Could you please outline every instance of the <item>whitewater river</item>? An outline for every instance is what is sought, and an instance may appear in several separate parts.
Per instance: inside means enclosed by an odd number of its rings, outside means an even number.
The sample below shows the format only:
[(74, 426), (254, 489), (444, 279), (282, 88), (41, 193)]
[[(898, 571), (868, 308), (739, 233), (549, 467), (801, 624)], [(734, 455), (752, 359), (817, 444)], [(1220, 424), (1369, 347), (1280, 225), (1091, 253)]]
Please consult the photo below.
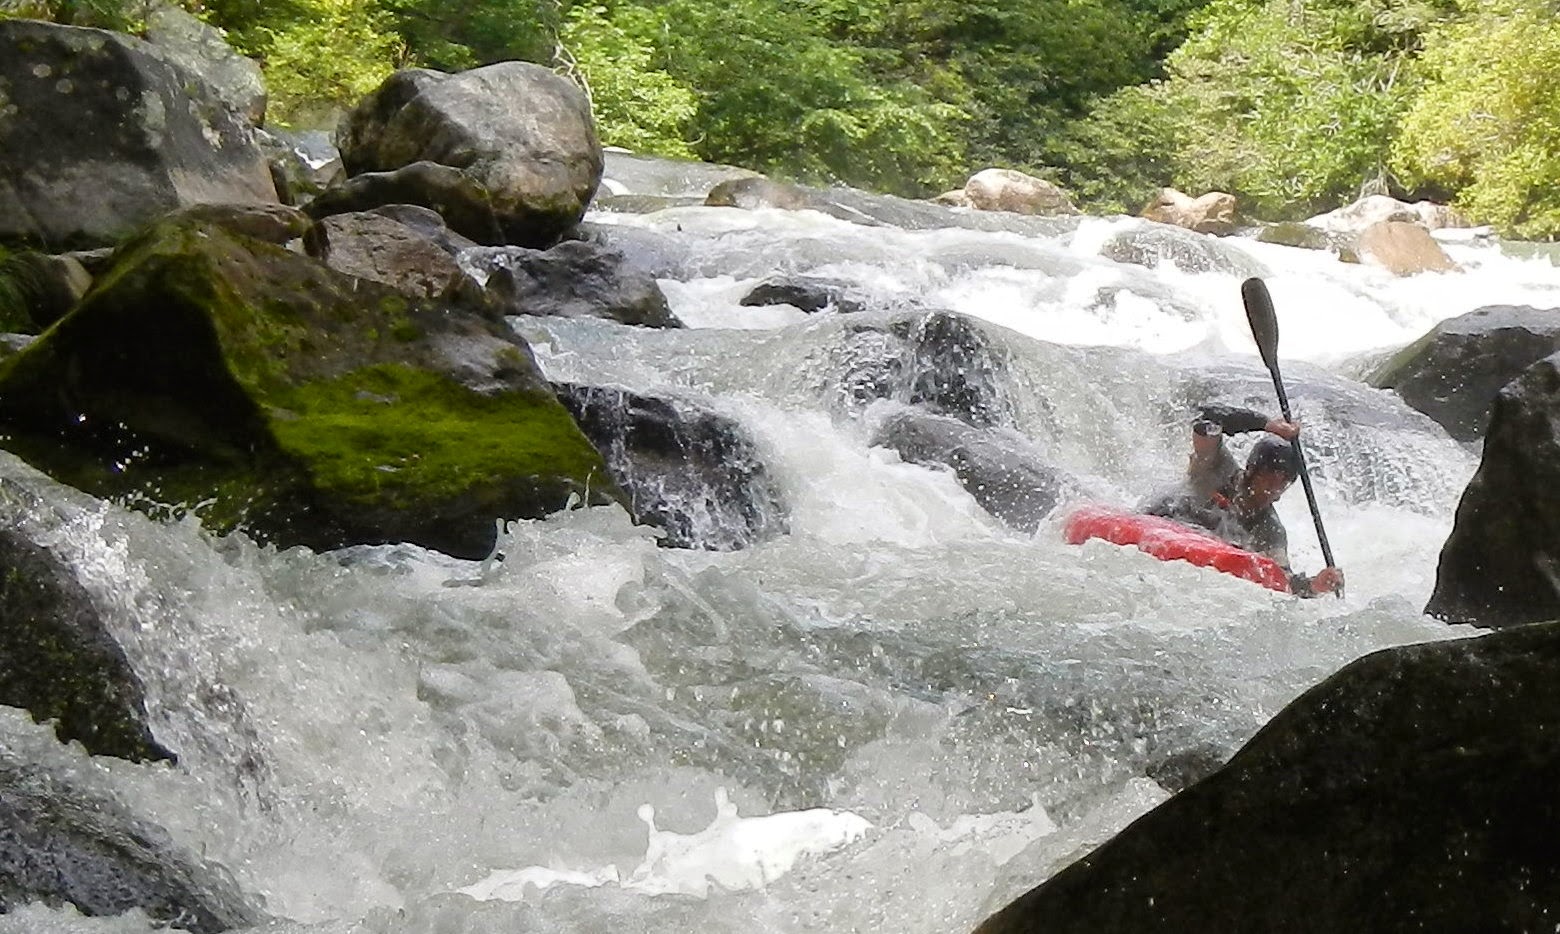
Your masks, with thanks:
[[(666, 247), (663, 287), (688, 331), (653, 332), (588, 320), (514, 319), (550, 377), (670, 394), (735, 418), (753, 438), (788, 506), (788, 533), (739, 552), (668, 550), (616, 508), (584, 509), (507, 527), (500, 561), (463, 562), (405, 545), (317, 554), (207, 536), (195, 523), (161, 524), (61, 488), (0, 453), (0, 510), (74, 564), (144, 672), (158, 738), (182, 755), (179, 768), (91, 759), (15, 711), (0, 709), (4, 749), (162, 826), (180, 847), (220, 866), (273, 917), (266, 934), (445, 934), (494, 931), (962, 931), (1164, 799), (1178, 776), (1223, 760), (1288, 701), (1350, 660), (1380, 647), (1467, 634), (1421, 616), (1455, 504), (1478, 458), (1388, 395), (1349, 381), (1375, 355), (1413, 340), (1439, 320), (1499, 301), (1560, 307), (1560, 270), (1474, 241), (1448, 247), (1465, 271), (1402, 280), (1319, 253), (1226, 239), (1241, 268), (1208, 273), (1103, 260), (1101, 244), (1141, 222), (1102, 218), (1023, 232), (870, 228), (816, 213), (685, 207), (592, 218)], [(882, 322), (947, 308), (980, 320), (1007, 424), (1074, 479), (1078, 497), (1128, 504), (1184, 467), (1190, 385), (1209, 375), (1268, 392), (1238, 298), (1242, 271), (1268, 274), (1298, 412), (1316, 451), (1316, 485), (1349, 597), (1299, 602), (1233, 579), (1102, 544), (1065, 547), (1054, 524), (1020, 534), (987, 515), (949, 472), (909, 464), (869, 440), (897, 403), (853, 400), (849, 379), (875, 352), (853, 316), (736, 304), (758, 280), (779, 271), (848, 280)], [(2, 932), (141, 932), (145, 918), (95, 919), (34, 905), (0, 919)], [(1281, 503), (1298, 569), (1322, 564), (1299, 488)]]

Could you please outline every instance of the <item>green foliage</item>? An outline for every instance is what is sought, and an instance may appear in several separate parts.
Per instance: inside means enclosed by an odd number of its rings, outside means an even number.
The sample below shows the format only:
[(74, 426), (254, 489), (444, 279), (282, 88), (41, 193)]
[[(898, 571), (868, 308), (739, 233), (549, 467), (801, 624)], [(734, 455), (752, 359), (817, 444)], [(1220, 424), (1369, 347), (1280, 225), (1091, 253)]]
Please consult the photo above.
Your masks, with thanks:
[(136, 32), (141, 28), (153, 4), (149, 0), (0, 0), (0, 19), (13, 18), (37, 19), (68, 25), (102, 28), (126, 32)]
[(1066, 124), (1048, 142), (1043, 158), (1047, 164), (1057, 167), (1057, 182), (1072, 195), (1080, 208), (1088, 212), (1137, 214), (1155, 191), (1171, 183), (1175, 175), (1175, 155), (1187, 144), (1184, 138), (1190, 129), (1164, 104), (1162, 90), (1154, 83), (1123, 88), (1104, 100), (1086, 117)]
[(548, 63), (553, 60), (558, 34), (562, 26), (560, 4), (552, 0), (380, 0), (379, 6), (387, 18), (387, 24), (402, 41), (409, 57), (419, 64), (445, 71), (459, 71), (504, 60), (521, 60)]
[(1510, 0), (1478, 3), (1469, 19), (1449, 24), (1434, 34), (1424, 60), (1428, 84), (1409, 110), (1393, 153), (1395, 166), (1411, 181), (1443, 185), (1459, 190), (1457, 205), (1474, 221), (1493, 224), (1518, 237), (1560, 239), (1560, 24), (1552, 13)]
[(692, 119), (698, 110), (694, 90), (653, 66), (654, 47), (643, 36), (644, 27), (657, 21), (639, 8), (626, 8), (620, 18), (641, 28), (637, 35), (609, 17), (609, 11), (603, 6), (586, 5), (573, 8), (568, 14), (561, 38), (591, 94), (594, 115), (603, 144), (620, 146), (636, 152), (691, 159), (696, 157), (687, 140)]
[(944, 187), (964, 166), (958, 110), (907, 81), (877, 79), (869, 66), (876, 55), (825, 38), (807, 9), (776, 0), (741, 0), (716, 6), (705, 0), (672, 0), (657, 9), (661, 25), (656, 41), (666, 72), (695, 90), (698, 99), (693, 150), (703, 157), (818, 182), (838, 181), (917, 195)]
[(298, 5), (306, 14), (298, 19), (273, 26), (259, 26), (254, 32), (260, 46), (255, 50), (265, 69), (271, 110), (277, 123), (317, 120), (336, 107), (350, 107), (376, 87), (395, 70), (401, 51), (399, 40), (386, 29), (386, 18), (373, 7), (372, 0), (302, 0)]
[(1220, 188), (1238, 195), (1246, 209), (1270, 217), (1296, 216), (1351, 199), (1364, 179), (1378, 174), (1386, 162), (1399, 117), (1408, 106), (1415, 84), (1415, 57), (1439, 9), (1431, 4), (1378, 0), (1215, 0), (1197, 18), (1193, 37), (1168, 58), (1169, 79), (1152, 91), (1166, 117), (1179, 125), (1171, 181), (1192, 193)]

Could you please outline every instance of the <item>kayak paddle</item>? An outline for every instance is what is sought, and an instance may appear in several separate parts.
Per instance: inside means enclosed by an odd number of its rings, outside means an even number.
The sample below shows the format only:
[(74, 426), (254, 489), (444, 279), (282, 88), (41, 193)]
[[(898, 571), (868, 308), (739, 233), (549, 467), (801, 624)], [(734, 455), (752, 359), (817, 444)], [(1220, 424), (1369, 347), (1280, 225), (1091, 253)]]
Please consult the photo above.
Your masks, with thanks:
[[(1271, 375), (1284, 420), (1293, 421), (1277, 358), (1278, 326), (1272, 300), (1262, 279), (1254, 277), (1243, 281), (1241, 288), (1242, 296), (1250, 327), (1263, 361)], [(1335, 566), (1329, 542), (1326, 535), (1299, 438), (1292, 440), (1299, 466), (1299, 474), (1306, 495), (1326, 566)], [(1340, 599), (1343, 595), (1341, 587), (1334, 592)]]

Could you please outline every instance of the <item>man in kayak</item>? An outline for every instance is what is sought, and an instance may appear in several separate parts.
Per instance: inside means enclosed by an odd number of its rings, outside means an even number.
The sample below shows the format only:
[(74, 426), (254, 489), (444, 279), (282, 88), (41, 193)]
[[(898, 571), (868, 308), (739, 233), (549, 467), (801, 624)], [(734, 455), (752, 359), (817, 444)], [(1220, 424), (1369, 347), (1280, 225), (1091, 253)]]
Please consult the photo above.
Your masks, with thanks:
[[(1291, 572), (1285, 529), (1272, 506), (1299, 474), (1298, 454), (1290, 442), (1299, 434), (1299, 425), (1250, 410), (1225, 406), (1206, 406), (1193, 425), (1193, 448), (1185, 480), (1177, 488), (1150, 499), (1138, 511), (1207, 530), (1236, 547), (1273, 558), (1289, 576), (1290, 592), (1305, 598), (1331, 592), (1343, 585), (1342, 570), (1329, 566), (1313, 577)], [(1263, 430), (1271, 434), (1258, 440), (1242, 469), (1224, 445), (1223, 436)]]

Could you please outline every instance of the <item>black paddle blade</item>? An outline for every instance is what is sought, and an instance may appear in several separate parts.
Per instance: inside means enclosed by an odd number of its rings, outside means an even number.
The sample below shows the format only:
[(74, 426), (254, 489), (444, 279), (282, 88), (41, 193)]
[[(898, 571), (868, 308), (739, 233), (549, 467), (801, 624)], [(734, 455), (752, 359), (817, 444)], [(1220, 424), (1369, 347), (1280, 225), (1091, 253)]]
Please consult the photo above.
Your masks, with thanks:
[(1271, 372), (1277, 365), (1278, 326), (1272, 300), (1262, 279), (1254, 277), (1242, 282), (1241, 291), (1250, 327), (1264, 362)]

